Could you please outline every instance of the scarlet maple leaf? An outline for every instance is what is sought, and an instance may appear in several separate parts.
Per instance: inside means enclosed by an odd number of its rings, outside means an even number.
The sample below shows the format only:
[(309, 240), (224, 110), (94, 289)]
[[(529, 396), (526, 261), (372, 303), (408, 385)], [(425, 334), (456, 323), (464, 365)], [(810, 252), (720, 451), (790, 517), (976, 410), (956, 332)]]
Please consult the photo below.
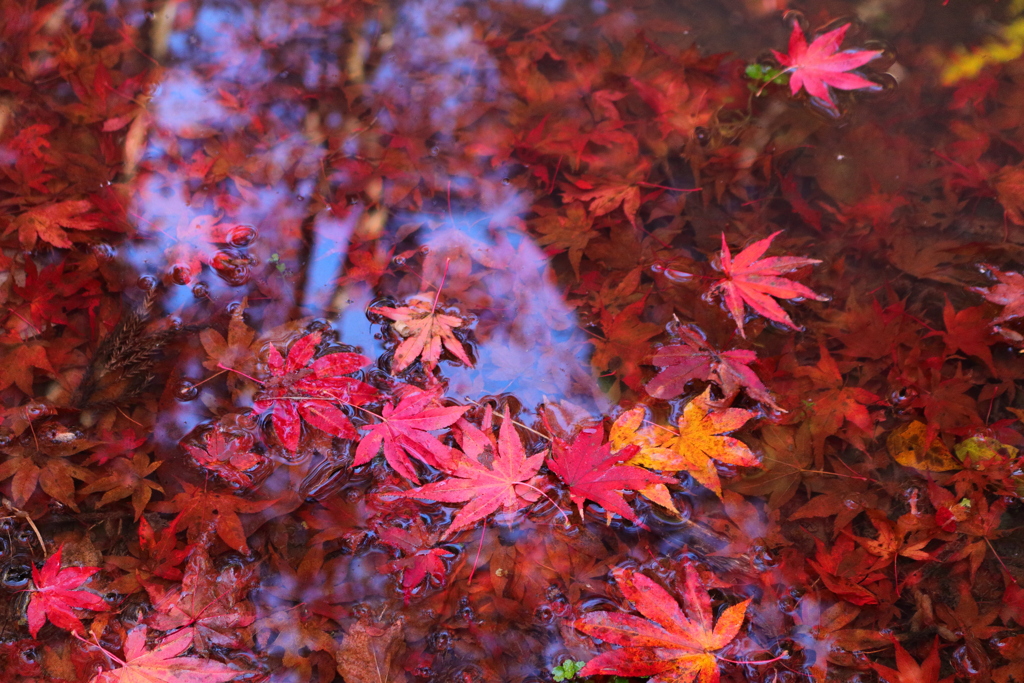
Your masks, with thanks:
[(816, 37), (809, 46), (800, 24), (795, 23), (789, 40), (788, 55), (773, 50), (774, 56), (790, 75), (791, 94), (796, 95), (802, 87), (813, 97), (818, 98), (834, 108), (836, 103), (830, 87), (845, 90), (876, 88), (876, 84), (851, 71), (866, 64), (882, 54), (881, 50), (838, 50), (849, 28), (848, 24)]
[(954, 677), (950, 676), (940, 681), (938, 677), (941, 663), (939, 658), (938, 640), (936, 636), (931, 651), (920, 665), (897, 640), (893, 639), (898, 670), (870, 661), (871, 667), (878, 673), (881, 679), (887, 683), (952, 683)]
[(277, 502), (277, 500), (248, 500), (235, 496), (209, 491), (186, 482), (182, 482), (183, 491), (170, 500), (152, 504), (158, 512), (180, 512), (180, 522), (189, 529), (190, 537), (203, 532), (209, 522), (214, 525), (220, 538), (230, 547), (244, 554), (248, 554), (249, 550), (246, 541), (246, 534), (237, 514), (261, 512)]
[(388, 463), (400, 474), (413, 481), (418, 482), (418, 477), (406, 454), (411, 455), (434, 467), (438, 467), (438, 459), (445, 459), (448, 449), (429, 431), (443, 429), (452, 425), (468, 410), (468, 406), (430, 406), (437, 400), (437, 393), (429, 391), (412, 391), (403, 396), (397, 405), (385, 405), (382, 411), (381, 422), (360, 427), (368, 432), (359, 443), (353, 465), (358, 466), (370, 461), (382, 448)]
[(412, 592), (429, 575), (436, 583), (444, 580), (447, 569), (442, 558), (452, 556), (451, 552), (441, 548), (432, 547), (439, 541), (439, 535), (428, 531), (420, 517), (414, 517), (409, 528), (402, 528), (391, 523), (381, 526), (378, 532), (381, 541), (386, 544), (402, 551), (406, 556), (386, 563), (381, 569), (382, 573), (400, 572), (404, 601), (408, 605)]
[(268, 363), (272, 375), (253, 404), (255, 410), (261, 412), (272, 409), (274, 429), (283, 446), (293, 452), (297, 451), (301, 434), (301, 424), (303, 420), (312, 426), (334, 436), (345, 439), (357, 439), (357, 432), (346, 415), (336, 404), (362, 405), (376, 397), (376, 389), (347, 375), (371, 363), (370, 359), (356, 353), (336, 353), (323, 356), (310, 363), (321, 337), (319, 333), (313, 333), (295, 341), (286, 360), (273, 344), (269, 348)]
[(392, 363), (392, 372), (397, 373), (408, 367), (418, 356), (428, 372), (436, 366), (440, 356), (442, 346), (469, 367), (474, 367), (461, 343), (455, 336), (452, 329), (463, 325), (464, 321), (459, 317), (439, 312), (436, 307), (436, 300), (432, 305), (428, 302), (434, 298), (421, 293), (406, 306), (393, 308), (387, 307), (369, 309), (370, 311), (391, 319), (396, 323), (393, 327), (403, 339), (396, 349)]
[(205, 652), (213, 645), (228, 648), (241, 648), (244, 629), (255, 621), (255, 610), (247, 595), (255, 578), (252, 566), (229, 565), (218, 572), (213, 565), (207, 547), (211, 540), (207, 532), (197, 543), (191, 552), (182, 583), (168, 592), (158, 583), (147, 584), (146, 588), (157, 613), (148, 621), (153, 627), (163, 631), (170, 631), (190, 626), (194, 634), (194, 643), (198, 651)]
[(601, 654), (588, 662), (579, 673), (583, 677), (596, 675), (651, 676), (650, 683), (716, 683), (721, 679), (715, 653), (735, 638), (743, 622), (750, 599), (724, 609), (714, 628), (709, 595), (702, 588), (695, 570), (686, 565), (685, 572), (686, 614), (663, 587), (644, 575), (619, 568), (613, 569), (613, 575), (623, 594), (645, 618), (616, 612), (590, 612), (574, 622), (574, 627), (590, 636), (622, 647)]
[(63, 544), (46, 561), (41, 570), (32, 565), (32, 579), (34, 588), (30, 589), (31, 597), (27, 611), (27, 618), (30, 633), (34, 639), (47, 620), (59, 628), (81, 634), (85, 629), (78, 617), (72, 610), (76, 608), (84, 608), (96, 611), (107, 611), (111, 608), (99, 595), (83, 590), (77, 590), (86, 580), (101, 569), (97, 567), (69, 567), (61, 569)]
[(405, 492), (400, 495), (444, 502), (468, 502), (456, 516), (441, 540), (473, 524), (501, 508), (508, 512), (520, 509), (524, 497), (520, 489), (536, 488), (529, 481), (538, 471), (545, 458), (545, 452), (527, 457), (522, 443), (511, 422), (508, 410), (506, 409), (490, 467), (483, 461), (488, 455), (483, 447), (468, 447), (475, 442), (466, 439), (464, 443), (467, 456), (441, 464), (453, 477)]
[(744, 443), (725, 434), (737, 429), (758, 414), (753, 411), (735, 408), (716, 409), (711, 406), (710, 391), (709, 387), (703, 394), (690, 401), (686, 406), (678, 423), (679, 429), (678, 436), (668, 441), (664, 447), (643, 450), (629, 463), (666, 471), (686, 471), (698, 482), (721, 497), (723, 489), (713, 460), (733, 465), (752, 467), (760, 464), (758, 460)]
[(569, 444), (559, 438), (553, 439), (553, 455), (546, 464), (569, 488), (571, 499), (577, 506), (582, 518), (584, 501), (588, 499), (603, 507), (610, 523), (612, 515), (616, 513), (635, 523), (639, 523), (637, 516), (623, 498), (622, 491), (628, 490), (639, 491), (660, 483), (674, 483), (675, 479), (658, 475), (636, 466), (619, 464), (636, 454), (638, 447), (632, 446), (612, 455), (610, 443), (603, 443), (604, 433), (602, 426), (585, 428)]
[(821, 260), (798, 257), (777, 257), (761, 258), (773, 240), (782, 231), (777, 231), (768, 237), (748, 246), (733, 259), (723, 233), (719, 270), (725, 274), (727, 278), (717, 281), (711, 288), (711, 293), (720, 292), (741, 336), (745, 338), (743, 326), (744, 304), (748, 304), (756, 312), (793, 329), (799, 329), (785, 312), (772, 297), (783, 299), (806, 298), (825, 302), (828, 297), (817, 294), (805, 286), (778, 276), (805, 266), (817, 264)]
[(999, 280), (999, 284), (989, 288), (971, 287), (970, 291), (980, 294), (990, 302), (1004, 306), (1002, 313), (991, 322), (995, 324), (1005, 322), (1018, 317), (1024, 316), (1024, 276), (1016, 272), (1005, 272), (995, 268), (987, 268)]
[(724, 401), (730, 401), (744, 386), (750, 397), (780, 411), (767, 388), (749, 366), (758, 358), (754, 351), (737, 349), (720, 352), (710, 345), (701, 331), (694, 326), (680, 325), (676, 327), (681, 343), (660, 347), (653, 357), (653, 364), (661, 369), (660, 373), (646, 385), (647, 392), (655, 398), (666, 399), (673, 398), (684, 393), (686, 384), (692, 380), (713, 381), (720, 387), (725, 395)]
[(846, 428), (842, 436), (856, 447), (864, 450), (864, 438), (871, 438), (877, 418), (872, 416), (867, 409), (880, 401), (879, 397), (863, 388), (847, 386), (838, 365), (825, 345), (820, 343), (820, 360), (816, 366), (802, 366), (794, 370), (794, 375), (810, 378), (814, 385), (811, 391), (801, 395), (800, 399), (808, 404), (806, 424), (812, 436), (813, 451), (820, 468), (822, 463), (826, 438), (840, 432), (845, 423)]
[(129, 632), (125, 641), (123, 661), (111, 655), (112, 659), (121, 663), (122, 667), (100, 673), (92, 679), (90, 683), (224, 683), (239, 676), (242, 672), (225, 664), (208, 659), (179, 656), (193, 643), (193, 629), (187, 628), (166, 636), (151, 650), (146, 651), (147, 626), (141, 625)]

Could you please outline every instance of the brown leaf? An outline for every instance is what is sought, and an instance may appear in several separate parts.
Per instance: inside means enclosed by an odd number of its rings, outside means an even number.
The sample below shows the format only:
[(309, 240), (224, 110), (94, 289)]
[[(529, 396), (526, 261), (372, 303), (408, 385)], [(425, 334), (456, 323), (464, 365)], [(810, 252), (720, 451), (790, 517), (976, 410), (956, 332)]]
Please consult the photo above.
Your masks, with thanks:
[(375, 624), (369, 618), (363, 617), (348, 629), (336, 654), (337, 670), (346, 682), (365, 683), (400, 683), (407, 680), (405, 672), (401, 669), (399, 661), (405, 649), (404, 628), (404, 618), (400, 618), (396, 621), (386, 626)]

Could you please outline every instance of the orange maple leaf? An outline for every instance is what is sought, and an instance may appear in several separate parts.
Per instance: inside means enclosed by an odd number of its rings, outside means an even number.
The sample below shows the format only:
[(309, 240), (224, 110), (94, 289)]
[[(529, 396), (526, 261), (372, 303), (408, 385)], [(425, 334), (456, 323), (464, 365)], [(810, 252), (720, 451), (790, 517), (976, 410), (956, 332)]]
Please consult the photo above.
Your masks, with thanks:
[(601, 654), (592, 660), (579, 672), (581, 676), (601, 675), (652, 676), (651, 683), (717, 683), (720, 679), (716, 652), (735, 638), (743, 622), (749, 599), (725, 609), (714, 626), (709, 596), (700, 584), (698, 575), (693, 568), (685, 566), (686, 613), (664, 588), (643, 574), (617, 568), (612, 573), (623, 594), (645, 618), (616, 612), (591, 612), (573, 622), (575, 628), (591, 636), (623, 647)]
[(686, 471), (697, 481), (721, 497), (722, 493), (721, 484), (714, 461), (746, 467), (757, 466), (761, 463), (744, 443), (726, 434), (737, 429), (756, 416), (757, 412), (736, 408), (716, 409), (711, 407), (710, 386), (703, 394), (695, 398), (687, 404), (678, 423), (678, 436), (667, 440), (664, 447), (643, 448), (629, 463), (653, 469), (667, 471)]
[(386, 307), (369, 309), (370, 311), (384, 316), (396, 322), (395, 329), (404, 339), (396, 349), (392, 364), (392, 371), (398, 373), (405, 369), (419, 356), (428, 372), (436, 366), (440, 356), (442, 346), (469, 367), (474, 367), (462, 344), (455, 336), (452, 329), (463, 325), (463, 320), (456, 316), (442, 313), (437, 310), (435, 299), (432, 305), (428, 302), (433, 298), (426, 295), (419, 295), (406, 306), (392, 308)]

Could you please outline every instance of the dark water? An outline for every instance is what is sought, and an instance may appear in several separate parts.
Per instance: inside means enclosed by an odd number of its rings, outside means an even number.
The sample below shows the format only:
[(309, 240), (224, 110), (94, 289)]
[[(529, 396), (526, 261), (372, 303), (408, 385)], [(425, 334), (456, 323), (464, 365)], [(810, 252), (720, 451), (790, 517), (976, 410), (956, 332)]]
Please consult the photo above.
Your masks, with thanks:
[[(753, 598), (738, 638), (717, 654), (730, 660), (780, 660), (764, 665), (718, 662), (726, 681), (876, 680), (869, 661), (897, 667), (890, 632), (921, 662), (939, 638), (942, 675), (969, 680), (1022, 680), (1018, 579), (1024, 579), (1016, 453), (980, 468), (959, 461), (947, 472), (894, 464), (888, 437), (915, 419), (951, 448), (976, 436), (1019, 448), (1020, 331), (978, 292), (1024, 261), (1024, 149), (1017, 7), (1006, 3), (820, 2), (794, 8), (775, 2), (201, 2), (3, 3), (0, 31), (0, 383), (3, 496), (0, 654), (5, 680), (88, 681), (117, 662), (51, 624), (31, 638), (25, 618), (32, 565), (44, 560), (30, 517), (52, 552), (63, 543), (65, 563), (103, 568), (88, 587), (106, 598), (111, 612), (79, 611), (102, 646), (120, 657), (128, 630), (146, 623), (152, 644), (183, 626), (197, 628), (191, 657), (228, 663), (243, 681), (548, 681), (552, 667), (606, 650), (571, 625), (583, 613), (631, 609), (608, 572), (617, 566), (643, 571), (683, 599), (683, 564), (699, 566), (715, 610)], [(670, 430), (707, 381), (656, 400), (647, 389), (657, 347), (674, 342), (679, 323), (696, 325), (715, 349), (750, 349), (771, 401), (746, 390), (724, 398), (753, 415), (739, 435), (762, 463), (748, 469), (720, 463), (721, 497), (681, 470), (669, 488), (676, 513), (634, 492), (625, 494), (636, 523), (587, 502), (582, 518), (559, 479), (542, 469), (531, 499), (445, 538), (462, 505), (397, 496), (413, 485), (380, 456), (355, 467), (357, 442), (295, 417), (297, 449), (282, 434), (273, 353), (286, 356), (312, 333), (321, 340), (301, 367), (340, 352), (369, 359), (349, 374), (378, 393), (368, 400), (333, 401), (360, 437), (407, 384), (432, 388), (476, 426), (508, 407), (528, 454), (642, 403), (650, 420)], [(840, 93), (834, 112), (776, 83), (750, 85), (743, 68), (785, 47), (794, 21), (813, 33), (853, 21), (846, 47), (882, 50), (870, 92)], [(821, 260), (789, 276), (824, 296), (782, 304), (798, 330), (745, 310), (744, 337), (710, 289), (720, 278), (722, 232), (735, 253), (781, 229), (770, 253)], [(417, 303), (460, 319), (453, 338), (473, 364), (444, 349), (435, 369), (421, 360), (395, 372), (396, 348), (409, 333), (378, 310)], [(199, 617), (177, 618), (161, 600), (181, 589)], [(871, 550), (890, 526), (899, 535), (898, 550)], [(442, 468), (419, 463), (420, 483), (443, 480)], [(158, 531), (140, 542), (140, 515)], [(433, 433), (460, 448), (446, 425)]]

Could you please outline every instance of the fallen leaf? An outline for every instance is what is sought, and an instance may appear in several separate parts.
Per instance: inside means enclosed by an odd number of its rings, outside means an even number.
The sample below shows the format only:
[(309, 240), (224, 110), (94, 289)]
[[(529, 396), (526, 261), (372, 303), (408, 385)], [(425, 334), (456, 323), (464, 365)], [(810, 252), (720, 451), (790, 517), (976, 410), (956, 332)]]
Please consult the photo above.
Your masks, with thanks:
[(369, 310), (395, 321), (393, 327), (404, 340), (396, 348), (392, 363), (392, 372), (397, 373), (405, 369), (419, 357), (428, 372), (436, 367), (443, 346), (459, 360), (469, 367), (474, 367), (462, 344), (455, 336), (452, 330), (463, 325), (463, 320), (456, 316), (443, 313), (437, 310), (436, 303), (430, 304), (434, 297), (422, 294), (410, 301), (409, 305), (394, 308), (388, 307), (374, 308)]
[(490, 465), (483, 462), (491, 454), (482, 447), (475, 449), (466, 448), (466, 456), (441, 465), (452, 477), (405, 492), (403, 496), (446, 502), (469, 502), (458, 513), (441, 540), (501, 509), (510, 512), (520, 509), (525, 501), (521, 489), (529, 490), (537, 488), (529, 481), (538, 471), (546, 456), (543, 452), (527, 457), (522, 443), (512, 424), (507, 408)]
[(851, 24), (847, 24), (817, 37), (808, 45), (800, 23), (795, 21), (790, 37), (787, 55), (773, 50), (775, 57), (790, 75), (790, 91), (794, 96), (803, 88), (813, 97), (818, 98), (834, 108), (836, 103), (830, 87), (842, 90), (876, 89), (878, 85), (851, 71), (868, 63), (882, 54), (880, 50), (838, 50)]
[(549, 469), (553, 472), (569, 487), (570, 497), (577, 507), (582, 519), (584, 500), (591, 500), (604, 508), (609, 524), (614, 513), (639, 524), (639, 519), (623, 498), (622, 492), (627, 490), (640, 491), (656, 484), (674, 483), (675, 479), (658, 475), (636, 466), (620, 464), (632, 456), (638, 449), (635, 445), (612, 455), (611, 443), (603, 443), (604, 432), (602, 426), (583, 428), (570, 444), (556, 437), (553, 441), (553, 454), (547, 463)]
[(722, 491), (720, 479), (714, 461), (746, 467), (758, 466), (760, 462), (744, 443), (726, 434), (739, 428), (758, 414), (753, 411), (735, 408), (717, 409), (712, 407), (709, 387), (702, 395), (695, 398), (687, 404), (678, 423), (679, 427), (678, 436), (667, 443), (668, 447), (643, 451), (628, 462), (652, 469), (667, 471), (686, 471), (698, 482), (721, 497)]
[(337, 671), (345, 680), (363, 683), (400, 683), (408, 678), (400, 666), (400, 659), (406, 648), (405, 639), (404, 619), (400, 618), (386, 626), (378, 625), (365, 616), (351, 626), (345, 633), (343, 640), (336, 653)]
[(32, 570), (33, 589), (29, 589), (31, 596), (27, 611), (27, 618), (30, 632), (34, 639), (47, 620), (59, 628), (81, 634), (84, 630), (83, 625), (73, 609), (89, 609), (95, 611), (107, 611), (111, 608), (99, 595), (79, 588), (83, 583), (101, 569), (97, 567), (73, 567), (61, 568), (63, 546), (60, 546), (45, 562), (41, 570), (33, 565)]
[(241, 675), (241, 671), (216, 661), (195, 657), (179, 657), (193, 642), (192, 629), (186, 628), (166, 636), (151, 650), (146, 650), (147, 626), (141, 624), (127, 634), (124, 649), (125, 658), (121, 667), (100, 673), (92, 679), (90, 683), (225, 683)]
[(825, 302), (829, 297), (817, 294), (805, 286), (779, 276), (805, 266), (817, 264), (821, 260), (798, 257), (775, 257), (761, 258), (780, 230), (767, 237), (748, 246), (733, 259), (723, 232), (719, 269), (727, 277), (714, 283), (709, 293), (721, 294), (741, 336), (745, 338), (743, 323), (745, 304), (761, 315), (794, 329), (799, 329), (773, 298), (786, 299), (804, 298)]
[(590, 636), (623, 647), (600, 654), (587, 663), (579, 675), (655, 676), (651, 680), (660, 683), (716, 683), (721, 679), (715, 652), (726, 646), (738, 634), (751, 599), (726, 607), (712, 629), (713, 620), (709, 596), (701, 587), (695, 570), (687, 565), (685, 569), (686, 614), (666, 590), (643, 574), (616, 567), (612, 573), (622, 593), (645, 618), (617, 612), (591, 612), (572, 623), (574, 627)]

